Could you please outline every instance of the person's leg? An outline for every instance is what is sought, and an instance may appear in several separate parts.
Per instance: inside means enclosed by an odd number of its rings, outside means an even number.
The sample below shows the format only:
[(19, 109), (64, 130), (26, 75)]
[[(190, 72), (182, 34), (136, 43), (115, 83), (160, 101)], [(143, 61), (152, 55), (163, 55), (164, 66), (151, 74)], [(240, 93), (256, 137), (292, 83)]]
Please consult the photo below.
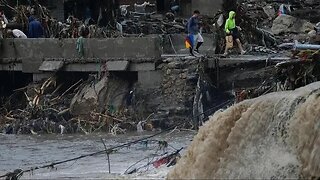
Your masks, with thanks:
[(202, 42), (198, 42), (195, 50), (198, 54), (199, 52), (199, 47), (204, 43)]
[(245, 54), (245, 52), (242, 46), (242, 44), (239, 38), (237, 38), (236, 41), (241, 52), (241, 54)]
[(191, 56), (194, 56), (193, 49), (194, 48), (190, 47), (189, 50)]
[(193, 49), (194, 51), (194, 35), (190, 34), (189, 33), (187, 37), (188, 41), (189, 45), (190, 45), (189, 50), (190, 55), (193, 56), (194, 56)]
[(197, 42), (196, 40), (197, 44), (195, 50), (195, 51), (199, 53), (199, 49), (202, 44), (203, 44), (204, 40), (201, 34), (199, 33), (197, 36)]
[(225, 40), (226, 40), (225, 46), (225, 50), (223, 55), (227, 55), (228, 54), (229, 46), (228, 48), (228, 43), (229, 39), (227, 38), (230, 36), (226, 36)]
[(228, 46), (226, 44), (224, 54), (222, 55), (227, 55), (228, 53)]
[(194, 52), (197, 40), (198, 36), (196, 35), (190, 35), (192, 39), (191, 41), (192, 47), (190, 48), (189, 49), (190, 54), (193, 56), (194, 56)]
[(239, 38), (240, 38), (240, 34), (238, 30), (238, 28), (235, 28), (232, 32), (233, 39), (237, 42), (239, 48), (242, 55), (246, 53), (243, 48), (242, 44)]

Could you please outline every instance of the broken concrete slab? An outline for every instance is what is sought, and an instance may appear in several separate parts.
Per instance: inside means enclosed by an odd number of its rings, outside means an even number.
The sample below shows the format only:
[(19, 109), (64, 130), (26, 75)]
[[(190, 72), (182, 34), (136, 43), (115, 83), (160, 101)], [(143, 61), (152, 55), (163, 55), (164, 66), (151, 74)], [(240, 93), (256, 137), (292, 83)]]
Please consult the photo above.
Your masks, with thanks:
[(97, 72), (101, 71), (103, 67), (106, 63), (106, 69), (104, 70), (111, 71), (124, 71), (128, 70), (129, 64), (130, 64), (129, 61), (109, 61), (105, 63), (82, 63), (84, 62), (73, 63), (67, 64), (63, 69), (64, 71), (81, 72)]
[(64, 62), (62, 61), (45, 61), (40, 65), (39, 70), (42, 71), (54, 72), (59, 70), (64, 66)]
[(88, 112), (96, 111), (98, 103), (98, 99), (105, 89), (107, 84), (107, 77), (104, 77), (98, 82), (92, 86), (93, 85), (87, 85), (74, 96), (71, 102), (70, 106), (70, 110), (71, 114), (76, 115), (88, 115)]
[(129, 81), (114, 77), (108, 77), (104, 76), (101, 80), (97, 81), (94, 83), (90, 82), (84, 85), (83, 87), (73, 98), (70, 105), (70, 111), (72, 115), (85, 116), (89, 116), (90, 112), (112, 114), (117, 113), (120, 108), (125, 106), (126, 104), (125, 98), (129, 92)]
[(130, 66), (130, 71), (153, 71), (157, 68), (156, 67), (155, 63), (151, 62), (146, 62), (144, 63), (131, 63)]
[(53, 73), (46, 72), (44, 73), (37, 73), (33, 74), (33, 82), (38, 82), (44, 80), (42, 79), (47, 79), (53, 76)]
[(109, 61), (107, 62), (106, 63), (108, 72), (109, 71), (123, 71), (127, 70), (129, 65), (129, 61)]

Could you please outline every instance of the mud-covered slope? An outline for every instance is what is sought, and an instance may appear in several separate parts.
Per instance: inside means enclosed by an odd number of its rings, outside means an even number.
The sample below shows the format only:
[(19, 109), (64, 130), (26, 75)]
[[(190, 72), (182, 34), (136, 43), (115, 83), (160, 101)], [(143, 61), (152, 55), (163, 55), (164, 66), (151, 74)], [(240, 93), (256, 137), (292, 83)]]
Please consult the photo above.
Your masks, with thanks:
[(169, 179), (176, 178), (225, 178), (229, 179), (234, 178), (301, 178), (320, 177), (320, 97), (320, 83), (318, 82), (293, 91), (272, 93), (252, 100), (247, 100), (232, 107), (222, 112), (218, 112), (212, 116), (208, 122), (201, 128), (188, 149), (185, 155), (168, 175)]

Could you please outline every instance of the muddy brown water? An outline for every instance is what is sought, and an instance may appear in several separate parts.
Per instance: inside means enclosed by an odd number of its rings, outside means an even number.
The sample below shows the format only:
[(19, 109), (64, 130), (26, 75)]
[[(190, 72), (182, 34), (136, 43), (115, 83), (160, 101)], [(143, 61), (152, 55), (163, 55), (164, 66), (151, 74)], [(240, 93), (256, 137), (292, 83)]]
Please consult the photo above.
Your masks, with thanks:
[[(6, 135), (0, 134), (0, 175), (19, 169), (25, 170), (34, 167), (49, 164), (53, 162), (64, 160), (80, 156), (81, 155), (93, 153), (104, 149), (101, 138), (105, 140), (106, 146), (110, 147), (151, 135), (153, 133), (133, 133), (123, 135), (113, 136), (108, 134), (74, 135)], [(53, 169), (42, 169), (27, 173), (22, 176), (22, 179), (51, 179), (78, 178), (82, 179), (93, 178), (125, 178), (164, 178), (170, 168), (164, 167), (155, 170), (151, 165), (149, 169), (143, 169), (143, 171), (132, 175), (125, 175), (124, 172), (132, 165), (145, 157), (149, 157), (150, 161), (155, 154), (163, 154), (165, 151), (159, 150), (157, 142), (150, 142), (146, 148), (145, 144), (140, 143), (121, 149), (110, 155), (111, 167), (111, 174), (108, 173), (108, 165), (105, 154), (85, 158), (55, 166)], [(195, 133), (186, 131), (182, 132), (175, 131), (170, 133), (165, 133), (158, 137), (151, 138), (155, 140), (166, 140), (172, 147), (168, 147), (166, 151), (173, 152), (174, 148), (179, 149), (188, 145)], [(141, 166), (147, 163), (148, 158), (140, 163)]]
[(218, 111), (202, 126), (190, 145), (185, 156), (180, 159), (178, 163), (168, 175), (169, 179), (237, 179), (317, 179), (320, 175), (320, 81), (292, 91), (275, 92), (236, 104), (224, 111)]

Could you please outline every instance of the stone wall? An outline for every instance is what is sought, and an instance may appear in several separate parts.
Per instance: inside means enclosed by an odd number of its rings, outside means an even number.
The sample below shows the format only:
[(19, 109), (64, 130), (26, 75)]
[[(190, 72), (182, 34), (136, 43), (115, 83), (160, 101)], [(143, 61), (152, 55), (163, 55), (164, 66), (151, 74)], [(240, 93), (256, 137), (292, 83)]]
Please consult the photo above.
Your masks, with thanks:
[(186, 57), (180, 58), (175, 57), (165, 59), (161, 64), (157, 66), (158, 72), (162, 72), (162, 79), (160, 84), (149, 86), (143, 86), (143, 84), (139, 84), (136, 91), (136, 97), (135, 101), (141, 101), (142, 107), (137, 109), (144, 109), (145, 117), (153, 113), (149, 119), (157, 126), (164, 128), (168, 127), (174, 124), (182, 124), (184, 126), (188, 127), (192, 126), (192, 117), (194, 96), (195, 94), (198, 77), (198, 70), (201, 58)]

